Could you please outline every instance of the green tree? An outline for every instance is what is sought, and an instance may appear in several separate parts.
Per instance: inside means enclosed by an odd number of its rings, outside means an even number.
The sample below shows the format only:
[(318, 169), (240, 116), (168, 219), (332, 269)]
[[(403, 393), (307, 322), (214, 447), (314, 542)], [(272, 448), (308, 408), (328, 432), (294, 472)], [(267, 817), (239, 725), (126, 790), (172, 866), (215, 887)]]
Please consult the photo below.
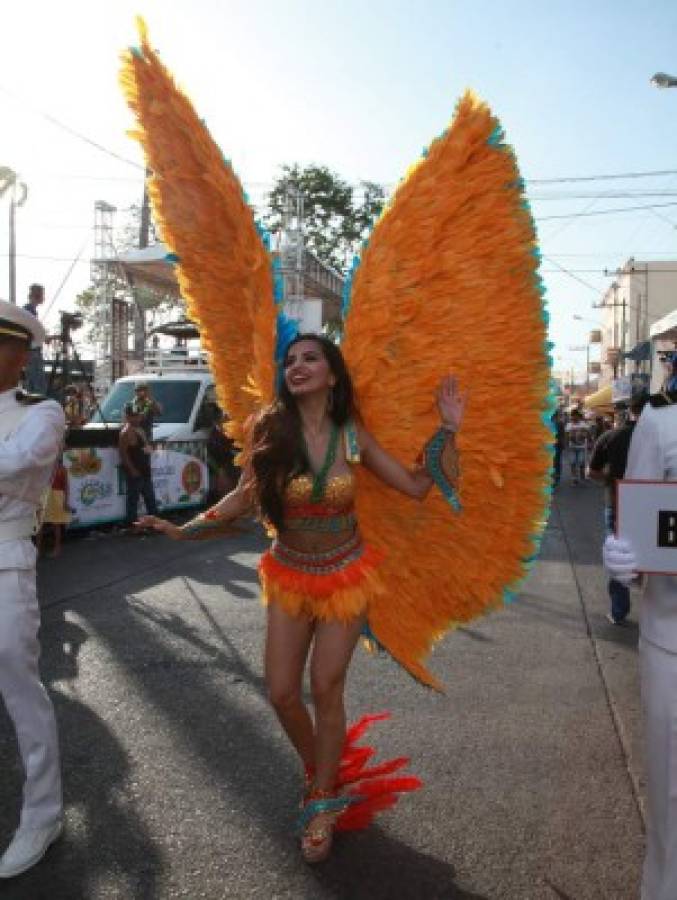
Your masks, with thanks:
[(310, 165), (303, 168), (297, 163), (284, 166), (269, 195), (269, 212), (265, 219), (266, 226), (274, 233), (283, 227), (289, 197), (300, 193), (303, 198), (303, 228), (306, 245), (324, 262), (342, 274), (346, 272), (361, 242), (367, 237), (372, 223), (381, 211), (385, 202), (385, 190), (378, 183), (361, 181), (355, 188), (325, 166)]

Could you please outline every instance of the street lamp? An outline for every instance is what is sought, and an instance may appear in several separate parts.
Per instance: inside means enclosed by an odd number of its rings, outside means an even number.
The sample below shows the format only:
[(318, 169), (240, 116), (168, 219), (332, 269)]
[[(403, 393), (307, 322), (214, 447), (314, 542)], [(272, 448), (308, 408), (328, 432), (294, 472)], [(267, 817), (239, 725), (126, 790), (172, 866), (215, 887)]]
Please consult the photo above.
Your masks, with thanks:
[(654, 87), (665, 88), (677, 87), (677, 77), (662, 72), (658, 72), (651, 77), (650, 82)]
[(9, 191), (10, 200), (9, 205), (9, 300), (16, 305), (16, 231), (15, 227), (16, 209), (25, 203), (28, 191), (26, 184), (19, 180), (17, 173), (8, 167), (0, 167), (0, 199)]

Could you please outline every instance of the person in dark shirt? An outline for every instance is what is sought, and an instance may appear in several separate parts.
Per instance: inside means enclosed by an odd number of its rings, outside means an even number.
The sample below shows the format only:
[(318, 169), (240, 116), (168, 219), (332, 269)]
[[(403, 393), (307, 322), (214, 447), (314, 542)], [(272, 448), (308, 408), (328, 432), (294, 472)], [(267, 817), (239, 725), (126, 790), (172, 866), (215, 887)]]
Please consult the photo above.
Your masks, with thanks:
[(554, 446), (553, 469), (552, 478), (554, 487), (559, 486), (561, 480), (562, 464), (562, 456), (566, 443), (566, 433), (562, 410), (558, 408), (553, 414), (551, 421), (552, 421), (554, 432)]
[(151, 460), (152, 450), (141, 424), (141, 416), (129, 402), (125, 407), (125, 423), (119, 436), (119, 451), (122, 464), (126, 474), (127, 486), (126, 509), (126, 526), (132, 527), (137, 518), (139, 496), (143, 496), (148, 515), (157, 515), (157, 506), (151, 474)]
[(153, 435), (153, 428), (155, 416), (160, 415), (162, 411), (162, 407), (152, 396), (149, 386), (146, 382), (140, 382), (135, 385), (133, 405), (134, 411), (140, 415), (140, 426), (143, 430), (148, 441), (152, 443)]
[[(615, 532), (616, 509), (616, 482), (624, 476), (631, 439), (636, 422), (646, 401), (646, 397), (638, 394), (630, 402), (629, 415), (624, 424), (603, 433), (595, 443), (590, 460), (588, 474), (590, 478), (605, 483), (605, 505), (604, 509), (605, 535)], [(607, 617), (614, 624), (623, 625), (630, 611), (630, 591), (628, 586), (611, 577), (608, 584), (611, 608)]]
[[(47, 389), (47, 380), (45, 374), (41, 347), (35, 347), (31, 349), (25, 372), (26, 387), (29, 392), (44, 395)], [(22, 308), (38, 319), (38, 306), (44, 302), (44, 287), (39, 284), (32, 284), (29, 288), (28, 302)]]

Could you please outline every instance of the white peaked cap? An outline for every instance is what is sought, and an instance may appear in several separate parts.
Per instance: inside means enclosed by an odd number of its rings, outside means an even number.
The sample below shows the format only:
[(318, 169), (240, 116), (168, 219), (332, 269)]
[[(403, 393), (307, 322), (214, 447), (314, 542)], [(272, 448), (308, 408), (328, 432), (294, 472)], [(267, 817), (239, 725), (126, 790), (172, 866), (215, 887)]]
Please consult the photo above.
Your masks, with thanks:
[(0, 300), (0, 337), (9, 335), (24, 340), (32, 346), (39, 346), (43, 344), (46, 338), (46, 332), (39, 320), (28, 311), (14, 304)]

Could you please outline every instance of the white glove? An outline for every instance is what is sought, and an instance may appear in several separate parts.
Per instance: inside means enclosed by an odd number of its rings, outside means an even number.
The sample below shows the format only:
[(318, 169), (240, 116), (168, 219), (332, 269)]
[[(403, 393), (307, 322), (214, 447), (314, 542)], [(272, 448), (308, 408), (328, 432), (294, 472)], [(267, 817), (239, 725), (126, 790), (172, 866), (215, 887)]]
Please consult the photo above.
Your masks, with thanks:
[(609, 535), (606, 539), (603, 548), (603, 559), (604, 565), (613, 579), (623, 584), (628, 585), (638, 577), (636, 556), (630, 543), (626, 540), (617, 538), (613, 535)]

